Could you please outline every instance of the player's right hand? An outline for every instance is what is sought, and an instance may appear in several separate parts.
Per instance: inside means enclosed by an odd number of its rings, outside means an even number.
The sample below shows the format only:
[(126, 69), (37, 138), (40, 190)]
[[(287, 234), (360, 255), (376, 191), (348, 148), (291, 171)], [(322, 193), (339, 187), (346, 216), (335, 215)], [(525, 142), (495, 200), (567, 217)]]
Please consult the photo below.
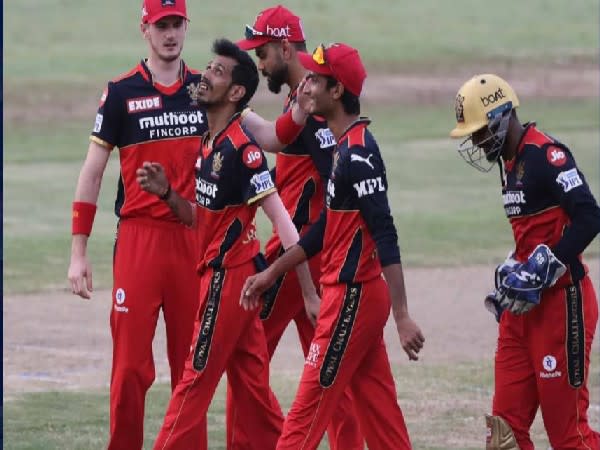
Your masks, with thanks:
[(268, 268), (267, 270), (258, 273), (247, 278), (242, 289), (239, 304), (247, 311), (257, 308), (260, 301), (260, 296), (275, 282), (270, 275)]
[(161, 195), (168, 189), (169, 183), (162, 165), (158, 163), (145, 161), (140, 168), (136, 169), (136, 180), (142, 189), (147, 192), (157, 195)]
[(71, 284), (72, 293), (86, 299), (90, 299), (93, 290), (92, 275), (92, 271), (91, 266), (86, 256), (81, 256), (79, 257), (72, 257), (68, 271), (68, 278)]
[(425, 339), (418, 325), (407, 315), (396, 320), (396, 324), (402, 347), (410, 360), (418, 361), (418, 354), (423, 347)]

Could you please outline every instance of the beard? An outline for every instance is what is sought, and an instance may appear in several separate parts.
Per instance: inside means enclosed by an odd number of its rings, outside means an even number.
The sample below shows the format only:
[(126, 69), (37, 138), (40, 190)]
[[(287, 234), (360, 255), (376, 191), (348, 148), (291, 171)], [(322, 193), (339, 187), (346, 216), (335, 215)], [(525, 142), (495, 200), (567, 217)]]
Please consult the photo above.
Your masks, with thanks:
[(288, 78), (288, 73), (289, 73), (287, 65), (283, 64), (282, 66), (269, 74), (263, 73), (267, 78), (268, 89), (275, 94), (279, 94), (284, 83), (285, 84)]

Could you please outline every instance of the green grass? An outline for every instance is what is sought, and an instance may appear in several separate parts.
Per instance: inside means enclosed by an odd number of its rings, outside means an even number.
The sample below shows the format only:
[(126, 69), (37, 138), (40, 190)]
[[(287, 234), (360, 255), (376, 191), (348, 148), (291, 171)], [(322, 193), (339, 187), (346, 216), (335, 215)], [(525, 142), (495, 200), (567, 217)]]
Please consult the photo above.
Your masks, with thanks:
[[(508, 0), (491, 9), (487, 2), (423, 0), (415, 3), (382, 0), (350, 4), (347, 0), (291, 0), (285, 4), (301, 16), (311, 50), (320, 42), (344, 41), (359, 47), (369, 65), (394, 68), (416, 65), (443, 67), (459, 67), (468, 61), (502, 62), (515, 59), (523, 62), (562, 61), (576, 58), (597, 61), (599, 11), (596, 2), (589, 0), (576, 0), (568, 2), (549, 2), (545, 0), (530, 0), (525, 4), (516, 0)], [(5, 83), (25, 87), (33, 80), (63, 80), (80, 81), (91, 78), (95, 81), (115, 76), (115, 70), (128, 71), (133, 56), (144, 50), (138, 27), (141, 2), (109, 0), (101, 2), (82, 2), (75, 0), (26, 0), (19, 2), (9, 2), (4, 6), (5, 36), (17, 36), (5, 50)], [(226, 6), (221, 2), (187, 2), (191, 20), (186, 48), (187, 58), (196, 65), (203, 65), (208, 59), (210, 42), (217, 37), (242, 38), (244, 24), (253, 22), (256, 14), (269, 4), (258, 0), (227, 0)]]
[[(404, 262), (409, 265), (431, 266), (461, 264), (496, 263), (512, 248), (512, 234), (503, 213), (497, 172), (481, 174), (465, 164), (455, 150), (457, 143), (446, 137), (452, 125), (453, 114), (449, 107), (413, 105), (409, 108), (366, 106), (364, 112), (373, 118), (373, 131), (385, 156), (390, 187), (390, 202), (399, 233)], [(5, 139), (4, 208), (4, 289), (6, 293), (29, 292), (66, 286), (66, 273), (69, 261), (69, 210), (77, 178), (87, 145), (88, 123), (77, 122), (64, 127), (43, 126), (34, 134), (28, 125), (12, 127)], [(600, 192), (600, 179), (597, 149), (600, 145), (598, 104), (593, 101), (532, 101), (519, 111), (523, 120), (537, 119), (541, 128), (550, 132), (571, 147), (594, 192)], [(90, 249), (95, 288), (109, 287), (111, 282), (111, 263), (115, 224), (113, 205), (118, 175), (118, 159), (116, 153), (111, 158), (103, 183)], [(259, 214), (259, 235), (264, 241), (272, 229), (263, 216)], [(589, 253), (597, 256), (597, 246), (592, 244)]]
[[(393, 369), (399, 398), (414, 448), (421, 450), (448, 449), (473, 450), (482, 448), (485, 432), (483, 414), (491, 408), (493, 377), (492, 358), (485, 362), (459, 363), (448, 365), (401, 364)], [(108, 393), (104, 390), (83, 392), (51, 392), (22, 394), (4, 404), (4, 450), (47, 449), (82, 449), (101, 448), (106, 442), (108, 434)], [(169, 385), (159, 384), (152, 387), (146, 400), (145, 448), (150, 448), (161, 424), (169, 395)], [(208, 414), (209, 443), (211, 449), (224, 449), (225, 423), (225, 384), (222, 380), (217, 390)], [(272, 386), (285, 413), (295, 396), (297, 378), (296, 374), (272, 375)], [(532, 437), (537, 448), (548, 448), (548, 443), (539, 414), (532, 428)], [(600, 375), (600, 363), (597, 358), (592, 363), (590, 380), (597, 380)], [(589, 421), (596, 428), (600, 421), (600, 415), (597, 408), (591, 408)], [(591, 402), (597, 405), (599, 392), (597, 383), (591, 383)], [(320, 448), (327, 448), (326, 437)]]

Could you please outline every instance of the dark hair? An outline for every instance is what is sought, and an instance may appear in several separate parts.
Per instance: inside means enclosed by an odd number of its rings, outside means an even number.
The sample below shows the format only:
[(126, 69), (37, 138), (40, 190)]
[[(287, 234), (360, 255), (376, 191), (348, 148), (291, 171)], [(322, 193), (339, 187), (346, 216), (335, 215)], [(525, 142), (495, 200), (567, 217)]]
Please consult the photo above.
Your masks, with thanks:
[(294, 42), (290, 44), (295, 48), (296, 52), (297, 51), (306, 53), (307, 51), (306, 43), (304, 42)]
[(259, 76), (256, 64), (247, 52), (241, 49), (234, 43), (224, 38), (214, 41), (212, 50), (214, 54), (234, 59), (237, 63), (234, 67), (232, 73), (232, 84), (244, 86), (246, 90), (245, 95), (238, 102), (236, 109), (240, 111), (245, 107), (256, 92), (259, 82)]
[[(342, 104), (344, 110), (346, 114), (360, 114), (360, 104), (359, 97), (351, 93), (348, 89), (344, 88), (344, 91), (342, 95), (340, 100)], [(335, 86), (338, 82), (338, 80), (330, 76), (326, 76), (327, 82), (326, 87), (331, 88)]]

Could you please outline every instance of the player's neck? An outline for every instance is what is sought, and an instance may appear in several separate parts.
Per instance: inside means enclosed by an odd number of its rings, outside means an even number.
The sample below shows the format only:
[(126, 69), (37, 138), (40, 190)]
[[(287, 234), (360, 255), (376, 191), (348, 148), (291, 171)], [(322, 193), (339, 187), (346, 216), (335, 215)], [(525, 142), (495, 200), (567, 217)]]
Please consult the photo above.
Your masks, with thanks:
[(219, 133), (227, 126), (232, 117), (236, 112), (234, 104), (228, 104), (217, 107), (209, 108), (207, 110), (207, 115), (208, 129), (211, 139), (215, 137)]
[(340, 108), (333, 113), (325, 116), (329, 128), (338, 142), (342, 136), (348, 129), (353, 123), (359, 119), (359, 115), (353, 114), (348, 114), (344, 112), (343, 108)]
[(304, 77), (307, 72), (303, 67), (298, 64), (294, 64), (290, 63), (288, 67), (289, 67), (289, 72), (287, 83), (292, 91), (293, 90), (296, 89)]
[(153, 81), (165, 86), (169, 86), (176, 82), (179, 79), (181, 67), (181, 59), (179, 58), (172, 61), (165, 61), (157, 57), (150, 56), (146, 61), (147, 66), (152, 75)]

